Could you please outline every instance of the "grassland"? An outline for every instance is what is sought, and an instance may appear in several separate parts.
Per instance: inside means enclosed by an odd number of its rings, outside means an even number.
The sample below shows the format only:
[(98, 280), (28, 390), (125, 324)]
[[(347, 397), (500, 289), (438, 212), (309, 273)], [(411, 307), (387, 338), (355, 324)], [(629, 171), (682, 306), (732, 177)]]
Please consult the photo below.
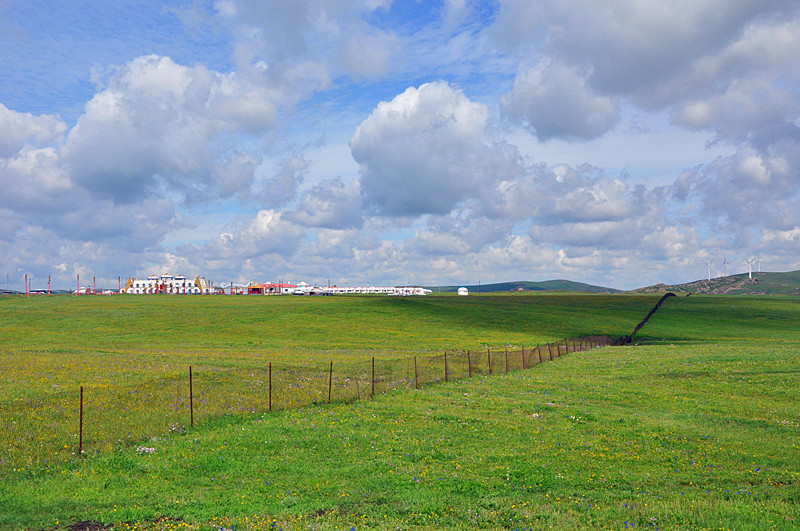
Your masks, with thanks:
[[(528, 370), (473, 378), (420, 389), (391, 391), (368, 400), (204, 417), (193, 429), (185, 426), (99, 449), (83, 460), (66, 453), (46, 462), (31, 449), (28, 463), (0, 468), (0, 527), (11, 529), (53, 529), (91, 520), (120, 529), (192, 529), (511, 528), (793, 529), (800, 519), (800, 384), (799, 300), (792, 298), (691, 296), (670, 299), (637, 336), (638, 345), (575, 353)], [(582, 334), (628, 334), (659, 297), (618, 295), (516, 295), (499, 297), (275, 299), (151, 298), (0, 300), (3, 424), (7, 425), (9, 406), (46, 400), (64, 386), (141, 388), (170, 381), (170, 372), (191, 362), (226, 375), (263, 368), (264, 363), (324, 364), (329, 359), (358, 366), (373, 356), (386, 361), (456, 349), (529, 345)], [(236, 387), (238, 379), (220, 380), (220, 397)], [(74, 425), (74, 416), (65, 411), (62, 421)], [(47, 423), (47, 410), (32, 408)]]
[(704, 279), (678, 285), (668, 285), (662, 284), (641, 288), (633, 291), (639, 293), (649, 293), (669, 291), (679, 293), (697, 293), (717, 295), (729, 294), (742, 295), (800, 295), (800, 271), (792, 271), (788, 272), (753, 272), (752, 277), (747, 273), (716, 277), (709, 279)]

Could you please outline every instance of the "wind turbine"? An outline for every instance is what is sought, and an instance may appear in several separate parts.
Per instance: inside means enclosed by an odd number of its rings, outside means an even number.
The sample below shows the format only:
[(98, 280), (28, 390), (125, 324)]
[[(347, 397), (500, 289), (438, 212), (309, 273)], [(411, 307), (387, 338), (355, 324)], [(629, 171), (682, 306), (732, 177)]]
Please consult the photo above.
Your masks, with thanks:
[(723, 264), (722, 262), (723, 268), (723, 277), (725, 277), (727, 276), (726, 269), (726, 265), (730, 263), (727, 261), (726, 257), (723, 257)]
[(757, 256), (756, 261), (758, 265), (758, 270), (759, 274), (761, 272), (760, 263), (760, 257), (758, 257)]
[(752, 265), (756, 260), (755, 258), (750, 260), (745, 260), (749, 265), (749, 279), (752, 279)]
[(711, 277), (711, 266), (713, 263), (713, 258), (712, 260), (706, 263), (708, 270), (708, 281), (710, 281)]

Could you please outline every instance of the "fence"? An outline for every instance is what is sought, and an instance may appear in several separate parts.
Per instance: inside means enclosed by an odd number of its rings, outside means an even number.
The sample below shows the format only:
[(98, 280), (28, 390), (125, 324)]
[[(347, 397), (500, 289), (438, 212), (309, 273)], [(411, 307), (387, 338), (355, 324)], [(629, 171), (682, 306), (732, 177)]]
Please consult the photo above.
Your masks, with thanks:
[(212, 366), (190, 366), (166, 376), (128, 387), (102, 386), (82, 386), (74, 391), (54, 393), (45, 399), (28, 399), (0, 405), (0, 470), (11, 467), (26, 467), (109, 450), (120, 444), (127, 444), (170, 431), (182, 432), (197, 422), (228, 414), (267, 413), (274, 410), (289, 409), (324, 403), (359, 400), (398, 389), (417, 389), (432, 384), (527, 369), (570, 353), (601, 346), (625, 344), (627, 338), (613, 339), (607, 336), (590, 336), (563, 340), (529, 349), (510, 350), (451, 351), (435, 356), (417, 356), (400, 359), (373, 358), (362, 362), (321, 362), (314, 365), (276, 366), (271, 363), (260, 369), (237, 369)]

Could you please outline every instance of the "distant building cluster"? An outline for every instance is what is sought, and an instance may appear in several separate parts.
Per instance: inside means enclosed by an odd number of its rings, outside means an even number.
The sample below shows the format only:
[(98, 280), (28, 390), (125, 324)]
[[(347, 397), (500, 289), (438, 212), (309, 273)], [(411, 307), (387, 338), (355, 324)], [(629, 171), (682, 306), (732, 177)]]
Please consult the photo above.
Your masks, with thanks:
[(192, 280), (181, 275), (173, 276), (169, 274), (158, 276), (152, 275), (146, 279), (129, 278), (122, 293), (135, 294), (156, 294), (160, 293), (169, 294), (215, 294), (217, 292), (212, 283), (207, 281), (199, 276)]
[(119, 292), (134, 295), (147, 294), (205, 295), (214, 294), (245, 295), (326, 295), (349, 294), (379, 294), (399, 296), (425, 295), (432, 293), (430, 289), (413, 286), (368, 286), (354, 287), (334, 286), (322, 287), (301, 282), (297, 284), (285, 283), (258, 283), (254, 282), (244, 285), (229, 284), (227, 289), (223, 286), (214, 286), (213, 282), (207, 280), (203, 277), (198, 276), (193, 280), (182, 275), (175, 276), (168, 274), (159, 276), (153, 275), (145, 279), (129, 278), (124, 287)]

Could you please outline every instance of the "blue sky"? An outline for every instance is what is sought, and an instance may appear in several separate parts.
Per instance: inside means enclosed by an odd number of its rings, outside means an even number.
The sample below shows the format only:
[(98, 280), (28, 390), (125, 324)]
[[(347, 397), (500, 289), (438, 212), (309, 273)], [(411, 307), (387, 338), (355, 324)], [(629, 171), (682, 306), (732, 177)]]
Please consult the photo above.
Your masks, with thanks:
[(793, 1), (706, 0), (666, 3), (642, 0), (442, 1), (341, 0), (164, 2), (85, 2), (80, 6), (0, 0), (0, 267), (19, 290), (25, 273), (41, 285), (51, 275), (59, 286), (71, 286), (77, 273), (115, 286), (116, 278), (166, 272), (238, 282), (284, 279), (345, 284), (464, 284), (564, 278), (621, 288), (696, 280), (707, 275), (707, 262), (714, 260), (712, 274), (744, 272), (747, 259), (758, 257), (764, 270), (800, 270), (800, 7)]

